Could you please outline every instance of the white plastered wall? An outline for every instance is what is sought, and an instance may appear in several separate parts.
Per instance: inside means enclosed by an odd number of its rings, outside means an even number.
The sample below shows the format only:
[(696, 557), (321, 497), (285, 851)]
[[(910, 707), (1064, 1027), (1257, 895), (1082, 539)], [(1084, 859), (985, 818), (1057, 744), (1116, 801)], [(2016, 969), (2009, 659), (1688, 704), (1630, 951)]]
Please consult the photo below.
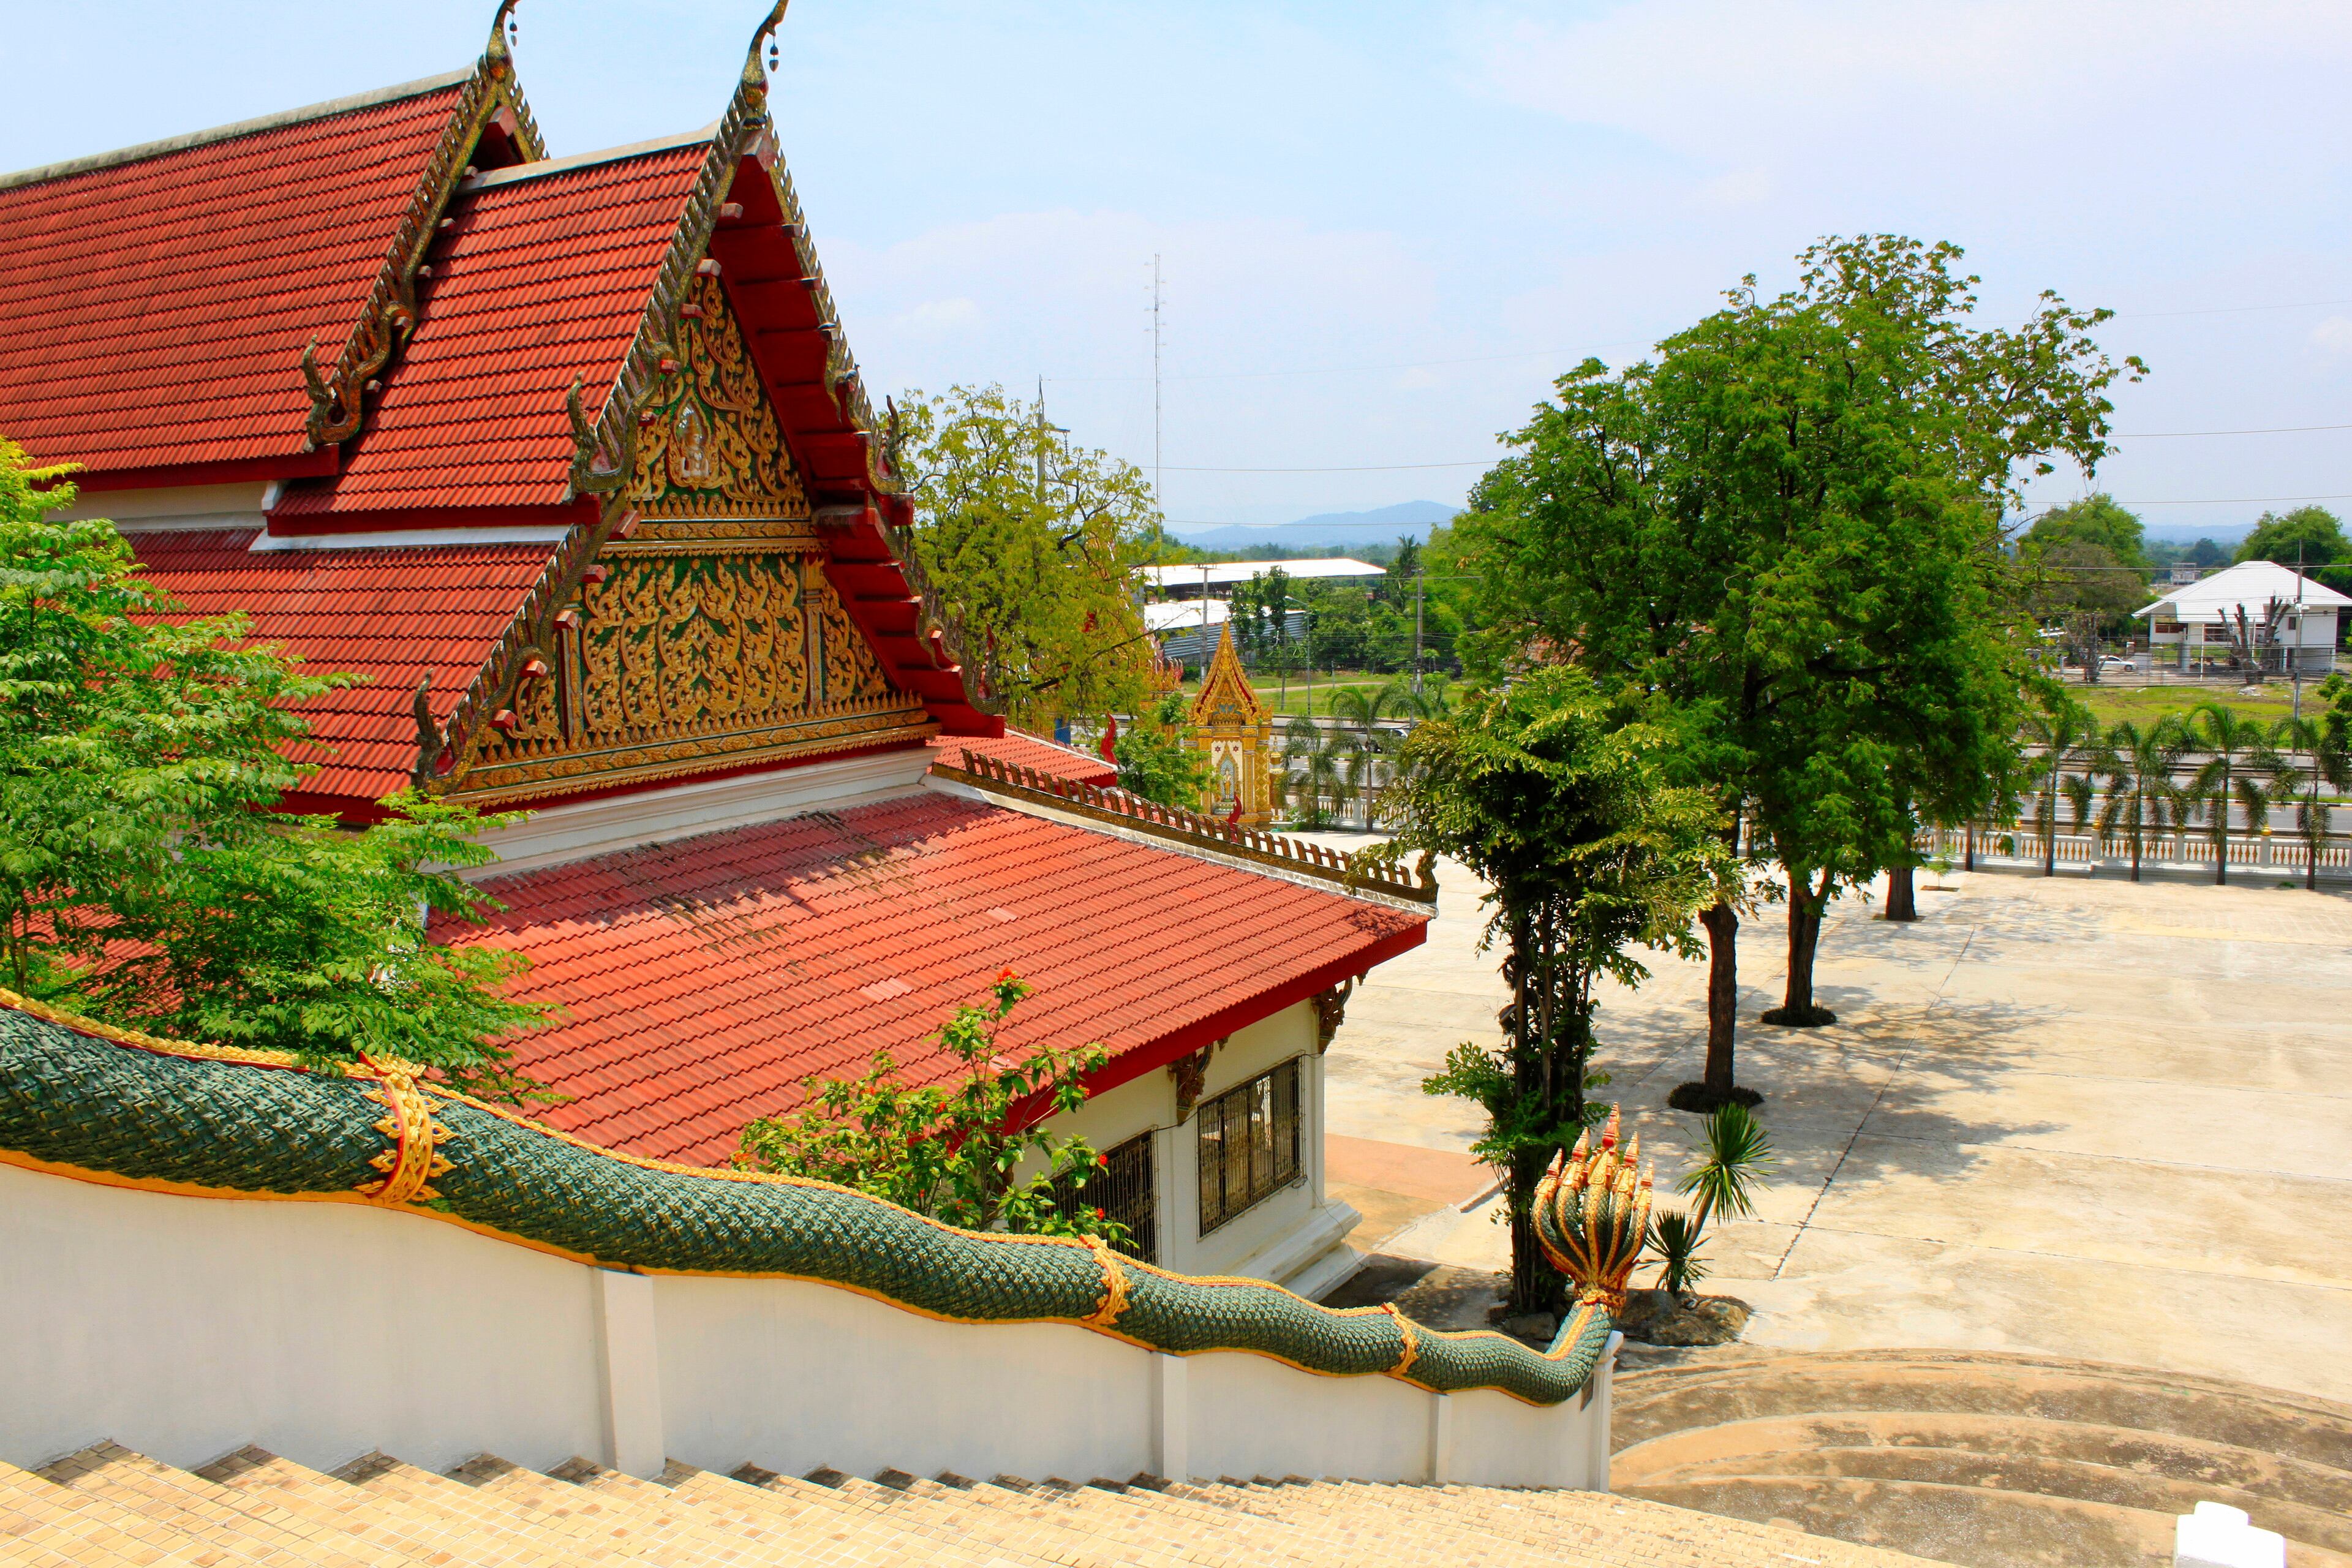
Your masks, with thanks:
[(1491, 1392), (1439, 1396), (1382, 1376), (1325, 1378), (1237, 1352), (1169, 1357), (1067, 1324), (955, 1324), (831, 1287), (800, 1281), (635, 1276), (573, 1263), (426, 1218), (354, 1205), (213, 1199), (135, 1192), (0, 1165), (0, 1459), (32, 1467), (105, 1437), (174, 1466), (197, 1466), (249, 1443), (323, 1469), (376, 1449), (436, 1470), (485, 1452), (542, 1470), (577, 1454), (646, 1477), (672, 1457), (720, 1471), (749, 1462), (792, 1473), (817, 1467), (1068, 1477), (1271, 1473), (1605, 1487), (1606, 1373), (1594, 1398), (1536, 1408)]
[(1241, 1275), (1327, 1289), (1353, 1266), (1352, 1254), (1334, 1256), (1360, 1217), (1349, 1205), (1325, 1202), (1323, 1061), (1318, 1051), (1314, 1005), (1303, 1001), (1237, 1031), (1212, 1053), (1201, 1097), (1205, 1101), (1290, 1059), (1300, 1061), (1302, 1181), (1283, 1189), (1203, 1237), (1199, 1228), (1197, 1119), (1178, 1125), (1174, 1079), (1160, 1068), (1092, 1098), (1082, 1109), (1054, 1120), (1049, 1128), (1058, 1136), (1084, 1137), (1095, 1149), (1106, 1151), (1147, 1131), (1153, 1135), (1160, 1265), (1184, 1273)]

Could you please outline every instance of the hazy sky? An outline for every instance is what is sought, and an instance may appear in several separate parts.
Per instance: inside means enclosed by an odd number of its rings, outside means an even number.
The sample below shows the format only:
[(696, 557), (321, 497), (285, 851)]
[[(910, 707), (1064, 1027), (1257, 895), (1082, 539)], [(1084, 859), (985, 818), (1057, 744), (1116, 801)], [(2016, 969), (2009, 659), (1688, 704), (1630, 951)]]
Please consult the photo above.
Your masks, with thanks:
[[(1588, 352), (1619, 363), (1705, 312), (1744, 272), (1785, 284), (1792, 254), (1819, 234), (1889, 229), (1965, 245), (1990, 320), (2014, 320), (2041, 289), (2119, 310), (2105, 342), (2150, 361), (2151, 378), (2116, 395), (2125, 434), (2352, 425), (2352, 3), (2019, 0), (1651, 0), (1644, 4), (1163, 4), (800, 0), (785, 26), (776, 102), (786, 149), (853, 343), (875, 393), (1045, 375), (1051, 412), (1080, 439), (1151, 463), (1150, 260), (1164, 258), (1166, 501), (1173, 521), (1255, 521), (1423, 498), (1454, 502), (1557, 374)], [(478, 54), (491, 4), (141, 3), (16, 7), (9, 93), (0, 102), (0, 167), (25, 167), (454, 68)], [(558, 154), (705, 124), (721, 109), (759, 4), (522, 0), (523, 86)], [(2242, 526), (2267, 499), (2352, 494), (2352, 430), (2127, 440), (2098, 480), (2158, 526)], [(2044, 501), (2081, 489), (2071, 472), (2042, 486)]]

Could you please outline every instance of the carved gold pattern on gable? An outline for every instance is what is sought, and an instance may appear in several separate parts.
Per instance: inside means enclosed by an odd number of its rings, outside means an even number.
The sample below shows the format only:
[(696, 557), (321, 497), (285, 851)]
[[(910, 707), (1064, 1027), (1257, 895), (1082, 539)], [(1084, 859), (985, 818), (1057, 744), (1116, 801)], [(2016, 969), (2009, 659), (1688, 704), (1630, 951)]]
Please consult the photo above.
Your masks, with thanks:
[(929, 734), (934, 728), (919, 699), (896, 690), (813, 553), (720, 547), (696, 553), (634, 542), (609, 547), (599, 560), (608, 574), (583, 589), (577, 626), (562, 630), (544, 657), (551, 673), (523, 681), (512, 700), (516, 721), (506, 733), (488, 741), (455, 784), (455, 793), (471, 799), (520, 798), (601, 775), (635, 779), (693, 772), (712, 763), (820, 752)]
[(640, 403), (635, 458), (626, 498), (647, 518), (793, 518), (808, 516), (809, 505), (749, 346), (717, 278), (698, 276), (688, 301), (700, 314), (681, 316), (673, 369), (660, 377)]

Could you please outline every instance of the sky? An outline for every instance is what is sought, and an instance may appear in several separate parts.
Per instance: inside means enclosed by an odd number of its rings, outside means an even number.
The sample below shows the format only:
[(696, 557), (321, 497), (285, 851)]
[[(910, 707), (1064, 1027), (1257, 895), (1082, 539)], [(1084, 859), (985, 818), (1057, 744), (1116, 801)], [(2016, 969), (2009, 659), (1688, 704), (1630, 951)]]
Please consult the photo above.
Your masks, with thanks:
[[(1643, 4), (1037, 0), (799, 0), (783, 26), (773, 101), (788, 161), (867, 385), (879, 397), (991, 381), (1034, 393), (1076, 440), (1154, 467), (1152, 273), (1160, 258), (1162, 342), (1157, 455), (1171, 521), (1256, 523), (1420, 499), (1455, 502), (1558, 376), (1589, 353), (1620, 365), (1706, 313), (1747, 273), (1774, 289), (1794, 280), (1793, 256), (1820, 235), (1893, 231), (1963, 245), (1990, 323), (2019, 321), (2042, 289), (2118, 311), (2101, 342), (2151, 371), (2114, 394), (2120, 449), (2090, 481), (2069, 468), (2033, 487), (2036, 506), (2105, 488), (2162, 531), (2231, 530), (2310, 496), (2352, 517), (2352, 6), (2342, 0), (1645, 0)], [(15, 8), (10, 90), (0, 101), (0, 168), (24, 168), (457, 68), (478, 54), (493, 4), (96, 3)], [(521, 0), (520, 80), (555, 153), (583, 152), (707, 124), (722, 110), (761, 3)]]

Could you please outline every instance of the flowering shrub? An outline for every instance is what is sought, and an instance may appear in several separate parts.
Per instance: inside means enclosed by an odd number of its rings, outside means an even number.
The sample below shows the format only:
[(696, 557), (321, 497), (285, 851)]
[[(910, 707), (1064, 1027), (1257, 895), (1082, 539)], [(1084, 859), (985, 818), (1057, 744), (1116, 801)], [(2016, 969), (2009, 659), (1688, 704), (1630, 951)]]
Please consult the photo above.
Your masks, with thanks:
[(943, 1082), (909, 1085), (887, 1050), (876, 1052), (868, 1070), (856, 1079), (812, 1078), (804, 1082), (809, 1100), (793, 1115), (756, 1120), (746, 1126), (735, 1163), (741, 1168), (814, 1178), (853, 1188), (962, 1228), (1048, 1235), (1097, 1235), (1114, 1246), (1127, 1240), (1126, 1227), (1109, 1219), (1102, 1206), (1071, 1201), (1108, 1162), (1081, 1138), (1055, 1138), (1041, 1125), (1049, 1115), (1077, 1110), (1088, 1096), (1083, 1079), (1108, 1059), (1098, 1044), (1068, 1052), (1040, 1045), (1024, 1060), (1006, 1065), (997, 1050), (997, 1027), (1031, 989), (1008, 967), (992, 981), (985, 1005), (959, 1007), (937, 1037), (961, 1066), (961, 1076)]

